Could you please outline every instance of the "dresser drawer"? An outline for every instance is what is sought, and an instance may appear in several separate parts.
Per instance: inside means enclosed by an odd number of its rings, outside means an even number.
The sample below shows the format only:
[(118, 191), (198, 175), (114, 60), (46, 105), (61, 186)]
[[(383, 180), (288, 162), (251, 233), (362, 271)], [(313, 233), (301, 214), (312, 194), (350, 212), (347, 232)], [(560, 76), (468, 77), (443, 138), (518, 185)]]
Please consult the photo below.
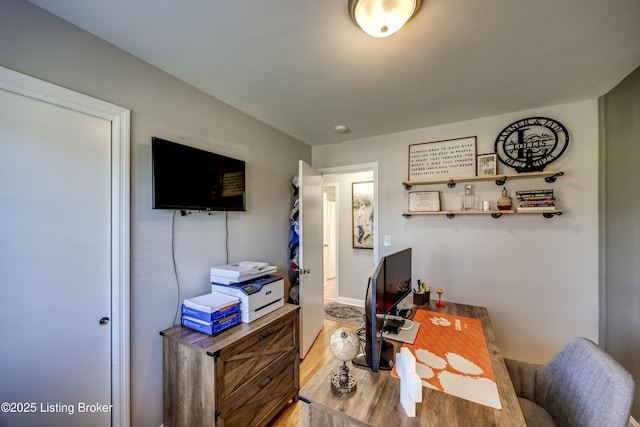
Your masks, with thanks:
[(287, 359), (282, 360), (268, 372), (264, 373), (251, 384), (243, 388), (242, 392), (235, 395), (233, 399), (229, 399), (217, 415), (216, 422), (217, 427), (232, 426), (262, 426), (268, 423), (289, 400), (297, 399), (299, 389), (298, 368), (299, 361), (297, 352), (290, 354)]
[(217, 406), (219, 410), (223, 410), (231, 402), (241, 399), (246, 390), (262, 383), (266, 373), (279, 366), (285, 361), (289, 363), (293, 356), (298, 354), (297, 338), (297, 312), (283, 318), (250, 334), (232, 346), (223, 350), (216, 358), (216, 386)]

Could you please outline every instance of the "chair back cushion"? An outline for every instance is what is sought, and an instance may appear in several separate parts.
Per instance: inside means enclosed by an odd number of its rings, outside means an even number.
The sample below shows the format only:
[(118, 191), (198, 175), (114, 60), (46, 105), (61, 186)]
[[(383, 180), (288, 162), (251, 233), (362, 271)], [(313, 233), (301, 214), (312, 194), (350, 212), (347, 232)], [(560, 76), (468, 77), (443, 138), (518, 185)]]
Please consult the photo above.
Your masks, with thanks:
[(593, 342), (585, 338), (577, 338), (572, 341), (552, 359), (536, 371), (535, 402), (547, 410), (553, 417), (559, 426), (576, 426), (589, 427), (618, 426), (623, 427), (628, 424), (634, 392), (634, 383), (630, 374), (616, 361)]

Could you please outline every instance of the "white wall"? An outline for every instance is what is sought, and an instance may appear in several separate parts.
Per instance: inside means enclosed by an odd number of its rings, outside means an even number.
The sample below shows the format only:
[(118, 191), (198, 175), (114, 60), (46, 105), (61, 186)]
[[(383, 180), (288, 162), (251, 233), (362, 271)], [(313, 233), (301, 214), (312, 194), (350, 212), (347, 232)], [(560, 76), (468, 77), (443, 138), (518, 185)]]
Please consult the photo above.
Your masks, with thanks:
[[(444, 289), (444, 299), (488, 308), (501, 348), (506, 356), (534, 362), (544, 362), (574, 336), (585, 336), (597, 341), (598, 337), (598, 121), (597, 100), (526, 111), (328, 145), (313, 147), (313, 166), (318, 169), (375, 161), (379, 162), (378, 181), (379, 235), (391, 235), (392, 246), (384, 251), (399, 250), (408, 246), (413, 247), (413, 277)], [(546, 169), (563, 170), (566, 174), (552, 185), (539, 178), (534, 180), (511, 180), (506, 186), (513, 197), (516, 190), (553, 187), (564, 215), (550, 219), (535, 215), (507, 216), (497, 219), (486, 216), (458, 216), (451, 220), (443, 216), (415, 216), (407, 220), (401, 215), (408, 205), (408, 196), (401, 183), (407, 179), (408, 145), (418, 143), (477, 135), (477, 153), (493, 152), (496, 136), (509, 124), (519, 119), (534, 116), (547, 116), (566, 125), (571, 138), (569, 147), (563, 156)], [(418, 188), (442, 191), (445, 208), (456, 209), (460, 205), (458, 199), (463, 190), (460, 184), (454, 190), (442, 185)], [(479, 198), (496, 201), (502, 188), (489, 181), (473, 185)], [(499, 172), (514, 172), (500, 163)]]
[[(162, 424), (162, 343), (159, 332), (172, 325), (179, 301), (172, 263), (172, 212), (151, 209), (151, 136), (157, 136), (217, 152), (234, 155), (247, 160), (247, 213), (229, 213), (229, 244), (230, 260), (263, 260), (273, 264), (286, 276), (291, 178), (296, 174), (299, 158), (309, 163), (312, 155), (310, 147), (263, 124), (153, 67), (146, 63), (24, 1), (1, 0), (0, 8), (0, 65), (121, 106), (131, 110), (132, 181), (131, 220), (131, 425), (138, 427), (156, 427)], [(217, 213), (212, 215), (199, 214), (175, 218), (175, 255), (183, 298), (209, 292), (209, 267), (225, 263), (225, 214)]]

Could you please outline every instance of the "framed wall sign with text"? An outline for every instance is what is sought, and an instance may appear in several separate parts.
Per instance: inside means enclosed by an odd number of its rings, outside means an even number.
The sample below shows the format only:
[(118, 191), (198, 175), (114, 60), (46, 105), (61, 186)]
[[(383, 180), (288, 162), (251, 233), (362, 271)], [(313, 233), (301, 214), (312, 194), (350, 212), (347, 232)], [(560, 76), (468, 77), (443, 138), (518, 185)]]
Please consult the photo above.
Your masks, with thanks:
[(409, 181), (425, 180), (444, 177), (464, 177), (476, 175), (476, 146), (477, 136), (438, 141), (409, 145), (409, 170), (408, 177)]

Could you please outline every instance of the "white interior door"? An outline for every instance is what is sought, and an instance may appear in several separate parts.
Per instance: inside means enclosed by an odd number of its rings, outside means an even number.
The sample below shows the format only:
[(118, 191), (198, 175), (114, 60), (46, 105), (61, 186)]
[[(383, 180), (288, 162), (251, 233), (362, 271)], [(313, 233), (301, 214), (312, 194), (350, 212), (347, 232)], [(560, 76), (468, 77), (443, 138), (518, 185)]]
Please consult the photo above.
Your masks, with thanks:
[(16, 406), (0, 411), (0, 426), (111, 426), (112, 406), (111, 278), (112, 270), (111, 203), (112, 122), (107, 120), (0, 89), (0, 236), (0, 275), (3, 284), (0, 288), (0, 334), (3, 338), (0, 353), (0, 401)]
[(299, 296), (301, 321), (300, 326), (300, 357), (304, 358), (321, 330), (323, 325), (323, 223), (322, 219), (323, 203), (322, 176), (301, 160), (299, 166), (299, 200), (300, 236)]

